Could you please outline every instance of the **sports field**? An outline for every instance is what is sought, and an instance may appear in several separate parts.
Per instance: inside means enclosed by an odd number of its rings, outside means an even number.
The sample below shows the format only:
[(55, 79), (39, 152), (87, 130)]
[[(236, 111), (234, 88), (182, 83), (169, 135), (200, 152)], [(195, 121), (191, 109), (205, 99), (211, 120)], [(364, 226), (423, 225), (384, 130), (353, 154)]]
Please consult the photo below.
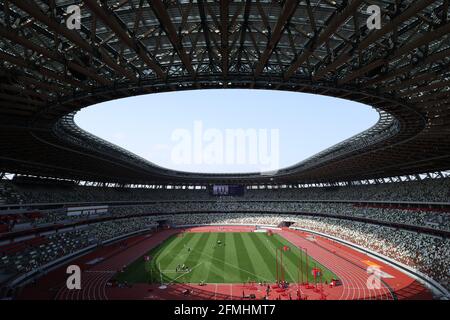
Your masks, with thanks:
[(290, 283), (301, 281), (302, 277), (305, 282), (307, 274), (310, 282), (314, 281), (311, 269), (315, 267), (322, 269), (322, 278), (324, 282), (336, 277), (333, 273), (312, 259), (308, 256), (309, 272), (306, 271), (306, 254), (285, 239), (276, 234), (270, 235), (265, 233), (247, 232), (215, 232), (197, 233), (184, 233), (173, 236), (146, 254), (150, 257), (150, 261), (144, 261), (144, 255), (132, 263), (115, 277), (120, 282), (126, 281), (130, 283), (212, 283), (241, 283), (253, 281), (275, 283), (277, 278), (276, 249), (286, 246), (290, 248), (283, 253), (284, 279)]

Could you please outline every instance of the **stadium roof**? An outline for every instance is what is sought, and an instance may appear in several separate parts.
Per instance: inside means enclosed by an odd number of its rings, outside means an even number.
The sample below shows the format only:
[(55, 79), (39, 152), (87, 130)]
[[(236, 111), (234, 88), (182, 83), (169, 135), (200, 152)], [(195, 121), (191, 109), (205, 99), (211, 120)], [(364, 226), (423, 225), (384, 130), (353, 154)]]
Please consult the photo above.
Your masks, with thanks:
[[(85, 180), (142, 183), (195, 181), (222, 182), (322, 182), (354, 180), (450, 169), (450, 73), (449, 0), (394, 1), (331, 0), (275, 1), (164, 1), (160, 0), (72, 1), (44, 1), (0, 0), (0, 167), (1, 171)], [(73, 113), (84, 107), (108, 100), (141, 94), (198, 88), (252, 88), (286, 90), (326, 95), (357, 101), (374, 107), (380, 112), (380, 121), (374, 127), (290, 168), (283, 169), (274, 175), (248, 174), (206, 174), (182, 173), (161, 168), (80, 129), (73, 123)], [(369, 30), (367, 26), (367, 6), (378, 3), (382, 13), (381, 29)], [(66, 22), (68, 5), (81, 5), (81, 29), (68, 29)]]

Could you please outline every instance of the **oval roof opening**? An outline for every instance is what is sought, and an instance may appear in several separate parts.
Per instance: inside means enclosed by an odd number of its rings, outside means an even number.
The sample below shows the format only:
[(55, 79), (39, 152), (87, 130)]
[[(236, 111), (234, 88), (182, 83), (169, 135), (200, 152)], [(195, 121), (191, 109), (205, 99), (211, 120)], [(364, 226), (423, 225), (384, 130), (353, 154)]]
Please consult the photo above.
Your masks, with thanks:
[(83, 109), (76, 115), (75, 120), (78, 126), (87, 131), (134, 153), (161, 167), (179, 171), (202, 173), (246, 173), (278, 170), (294, 165), (325, 149), (373, 126), (379, 119), (378, 113), (371, 107), (357, 102), (325, 96), (285, 91), (241, 89), (210, 89), (151, 94), (109, 101)]

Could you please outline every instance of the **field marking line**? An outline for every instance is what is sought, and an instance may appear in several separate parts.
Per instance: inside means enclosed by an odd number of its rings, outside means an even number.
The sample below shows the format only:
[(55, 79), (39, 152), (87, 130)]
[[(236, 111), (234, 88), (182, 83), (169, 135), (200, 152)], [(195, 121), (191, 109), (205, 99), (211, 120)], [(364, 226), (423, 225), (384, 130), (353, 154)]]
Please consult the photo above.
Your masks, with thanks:
[[(177, 253), (169, 252), (163, 256), (166, 257), (171, 257), (173, 262), (174, 258), (183, 258), (192, 254), (192, 252), (186, 253), (179, 255)], [(162, 273), (176, 273), (176, 270), (172, 269), (164, 269), (164, 272)], [(155, 257), (155, 258), (151, 260), (154, 261), (155, 264), (157, 264), (157, 260), (161, 258), (159, 257)], [(162, 272), (161, 270), (158, 271)]]
[(192, 250), (199, 253), (201, 255), (205, 255), (211, 259), (221, 262), (234, 268), (238, 270), (243, 271), (253, 276), (263, 278), (261, 279), (268, 282), (272, 282), (269, 279), (265, 278), (246, 270), (229, 263), (225, 261), (214, 257), (205, 253), (200, 252), (194, 249), (190, 249)]
[[(201, 256), (205, 256), (213, 260), (224, 263), (224, 264), (236, 269), (240, 271), (242, 271), (253, 276), (258, 277), (265, 281), (270, 282), (272, 281), (266, 278), (239, 267), (233, 264), (227, 262), (221, 259), (215, 257), (204, 252), (202, 252), (198, 250), (191, 247), (191, 251), (195, 252)], [(179, 278), (185, 275), (186, 274), (184, 274), (171, 281), (168, 283), (172, 283)], [(176, 256), (176, 254), (172, 253), (168, 253), (168, 254), (164, 256)], [(287, 271), (292, 279), (296, 279), (292, 275), (292, 273), (287, 270)], [(269, 240), (267, 238), (267, 243), (270, 244)], [(186, 255), (186, 253), (182, 255), (182, 256)], [(204, 263), (205, 262), (201, 262), (200, 264)], [(194, 266), (197, 267), (198, 265)], [(300, 290), (301, 292), (301, 287)]]
[[(180, 254), (178, 254), (179, 251), (175, 253), (171, 251), (168, 252), (162, 255), (159, 255), (155, 256), (153, 260), (154, 260), (156, 264), (157, 259), (161, 260), (167, 258), (167, 257), (172, 259), (170, 260), (172, 260), (170, 264), (172, 263), (175, 258), (181, 258), (188, 257), (193, 253), (191, 252), (187, 252)], [(183, 246), (184, 250), (187, 246), (185, 243)], [(192, 247), (191, 250), (192, 251), (193, 251)], [(166, 247), (164, 250), (167, 249)]]
[[(171, 257), (176, 256), (177, 256), (177, 253), (173, 253), (172, 248), (176, 247), (177, 244), (175, 239), (174, 241), (170, 243), (167, 247), (162, 248), (164, 253), (166, 251), (168, 252), (162, 255), (160, 254), (157, 256), (161, 259), (165, 259), (167, 257), (173, 258)], [(197, 239), (193, 237), (189, 239), (184, 243), (183, 244), (183, 249), (185, 249), (190, 242), (194, 241), (194, 244), (198, 242), (201, 239)], [(167, 239), (163, 241), (160, 243), (162, 244), (169, 239)], [(188, 254), (186, 253), (182, 254), (184, 255)], [(167, 249), (171, 249), (169, 250), (167, 251)]]
[[(156, 256), (160, 259), (164, 259), (168, 257), (171, 258), (175, 255), (177, 255), (178, 254), (173, 252), (173, 248), (169, 248), (171, 244), (169, 244), (169, 246), (165, 248), (161, 248), (162, 252), (160, 252), (156, 255), (155, 256), (156, 259)], [(176, 244), (172, 246), (173, 247), (177, 246), (176, 245)], [(183, 249), (185, 246), (186, 245), (183, 245)], [(162, 253), (164, 254), (161, 254)]]
[(193, 270), (204, 263), (204, 261), (200, 263), (191, 268), (189, 272), (182, 274), (179, 276), (173, 279), (172, 281), (168, 282), (168, 284), (172, 284), (178, 279), (192, 272), (192, 270)]

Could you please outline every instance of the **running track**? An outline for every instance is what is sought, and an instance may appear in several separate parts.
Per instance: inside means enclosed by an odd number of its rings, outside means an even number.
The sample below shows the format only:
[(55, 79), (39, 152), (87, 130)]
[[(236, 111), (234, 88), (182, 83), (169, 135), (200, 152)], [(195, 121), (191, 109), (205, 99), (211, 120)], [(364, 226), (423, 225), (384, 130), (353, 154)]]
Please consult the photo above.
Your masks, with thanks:
[[(136, 284), (131, 287), (124, 288), (112, 287), (108, 281), (127, 264), (137, 259), (172, 235), (181, 230), (165, 230), (157, 233), (131, 237), (123, 241), (100, 248), (69, 263), (79, 265), (82, 270), (81, 290), (68, 290), (65, 285), (66, 273), (66, 266), (61, 267), (40, 278), (36, 284), (27, 286), (19, 296), (19, 299), (94, 300), (128, 299), (242, 299), (253, 293), (257, 299), (265, 295), (266, 286), (243, 284), (210, 284), (203, 286), (195, 284), (173, 284), (164, 289), (160, 289), (154, 284)], [(301, 293), (302, 297), (310, 300), (321, 299), (346, 300), (371, 299), (391, 300), (396, 299), (432, 299), (431, 293), (419, 283), (405, 274), (382, 262), (334, 241), (317, 236), (313, 237), (308, 233), (286, 229), (275, 231), (295, 245), (307, 249), (308, 255), (335, 273), (342, 282), (341, 286), (334, 287), (324, 286), (324, 294), (300, 284), (293, 284), (288, 291), (281, 293), (271, 290), (269, 299), (296, 299), (298, 289)], [(367, 272), (368, 263), (378, 265), (382, 271), (392, 276), (392, 278), (383, 278), (380, 287), (376, 289), (368, 289), (367, 282), (370, 275)], [(247, 232), (252, 231), (254, 227), (227, 226), (221, 227), (213, 226), (189, 228), (188, 232)], [(100, 258), (101, 260), (94, 264), (88, 264)], [(190, 290), (189, 295), (185, 294), (184, 290)]]

